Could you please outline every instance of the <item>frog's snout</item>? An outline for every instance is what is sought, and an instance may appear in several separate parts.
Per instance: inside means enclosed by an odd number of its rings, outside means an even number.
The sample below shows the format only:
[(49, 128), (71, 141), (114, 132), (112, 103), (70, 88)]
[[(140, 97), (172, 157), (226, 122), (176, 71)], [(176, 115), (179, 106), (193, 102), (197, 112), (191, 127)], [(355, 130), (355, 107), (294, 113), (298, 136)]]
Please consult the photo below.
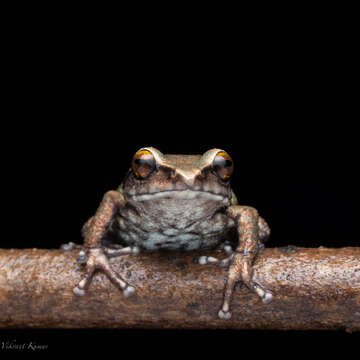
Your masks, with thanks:
[(194, 185), (195, 181), (201, 174), (201, 170), (195, 168), (190, 170), (180, 169), (176, 169), (175, 172), (175, 176), (179, 178), (185, 184), (189, 187), (192, 188)]

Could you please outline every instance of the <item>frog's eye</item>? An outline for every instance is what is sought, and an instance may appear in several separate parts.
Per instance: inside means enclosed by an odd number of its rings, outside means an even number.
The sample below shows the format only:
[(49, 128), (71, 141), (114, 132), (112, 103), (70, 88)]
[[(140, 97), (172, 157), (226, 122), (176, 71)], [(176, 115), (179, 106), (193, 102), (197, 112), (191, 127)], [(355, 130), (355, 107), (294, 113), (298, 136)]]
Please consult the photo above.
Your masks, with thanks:
[(233, 162), (230, 156), (224, 151), (219, 151), (215, 156), (214, 160), (213, 161), (213, 168), (216, 173), (219, 177), (220, 179), (224, 180), (228, 180), (231, 176), (233, 172)]
[(132, 165), (132, 169), (136, 177), (141, 178), (145, 178), (149, 176), (153, 171), (156, 167), (156, 163), (155, 159), (153, 155), (150, 151), (145, 149), (142, 149), (135, 153), (135, 154), (133, 158)]

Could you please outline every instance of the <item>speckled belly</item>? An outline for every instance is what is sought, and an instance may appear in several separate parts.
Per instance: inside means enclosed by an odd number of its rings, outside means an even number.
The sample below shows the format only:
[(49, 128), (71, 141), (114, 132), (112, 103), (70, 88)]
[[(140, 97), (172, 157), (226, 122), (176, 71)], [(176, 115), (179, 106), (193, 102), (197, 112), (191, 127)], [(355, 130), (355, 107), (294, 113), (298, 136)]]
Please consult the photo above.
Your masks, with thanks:
[(187, 251), (212, 248), (224, 241), (228, 233), (234, 224), (232, 220), (228, 218), (223, 210), (224, 206), (216, 202), (209, 200), (194, 204), (188, 201), (183, 203), (179, 199), (172, 201), (167, 200), (163, 205), (160, 200), (155, 203), (137, 203), (134, 205), (130, 204), (117, 216), (117, 232), (121, 242), (125, 245), (135, 245), (139, 247), (143, 250), (151, 251), (162, 250)]

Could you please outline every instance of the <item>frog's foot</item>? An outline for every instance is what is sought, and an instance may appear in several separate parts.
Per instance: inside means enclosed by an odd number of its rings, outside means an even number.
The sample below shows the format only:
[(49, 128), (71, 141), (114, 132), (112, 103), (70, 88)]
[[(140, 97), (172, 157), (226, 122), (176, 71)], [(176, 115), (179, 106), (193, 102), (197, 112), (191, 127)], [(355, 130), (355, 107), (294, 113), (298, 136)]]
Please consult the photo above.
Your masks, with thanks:
[[(124, 280), (112, 269), (110, 265), (107, 257), (104, 251), (100, 248), (89, 249), (87, 254), (83, 250), (79, 252), (78, 263), (86, 263), (86, 274), (81, 280), (78, 284), (73, 290), (74, 294), (81, 296), (85, 295), (85, 292), (89, 286), (93, 277), (95, 270), (99, 270), (105, 273), (110, 280), (117, 286), (122, 289), (125, 297), (129, 297), (131, 295), (135, 292), (135, 288), (129, 284)], [(115, 249), (114, 251), (118, 252), (128, 248), (124, 248), (119, 250)], [(120, 255), (127, 253), (128, 249)], [(112, 256), (117, 256), (121, 254), (112, 255)]]
[(252, 271), (251, 265), (249, 263), (246, 258), (246, 253), (245, 256), (239, 257), (240, 253), (235, 255), (228, 271), (228, 276), (225, 288), (224, 294), (224, 298), (223, 303), (218, 315), (222, 319), (231, 319), (230, 305), (232, 297), (236, 282), (241, 281), (251, 290), (257, 294), (262, 300), (265, 305), (271, 302), (273, 298), (273, 293), (258, 283), (253, 280)]
[(201, 265), (209, 264), (209, 263), (213, 264), (217, 264), (221, 266), (227, 266), (230, 262), (233, 257), (233, 251), (230, 245), (225, 245), (223, 248), (224, 251), (229, 255), (227, 258), (223, 259), (218, 259), (214, 257), (210, 256), (202, 256), (198, 259), (198, 263)]
[(75, 249), (81, 248), (81, 246), (76, 244), (73, 242), (68, 242), (70, 243), (65, 243), (60, 246), (60, 249), (65, 252), (71, 251)]
[[(273, 298), (273, 293), (268, 290), (258, 283), (251, 281), (252, 284), (246, 283), (244, 280), (244, 282), (248, 288), (249, 288), (258, 294), (262, 300), (264, 304), (267, 304), (271, 302)], [(221, 319), (227, 320), (231, 318), (232, 315), (230, 310), (230, 306), (232, 295), (232, 294), (226, 285), (225, 290), (225, 294), (223, 303), (221, 308), (219, 312), (218, 313), (218, 317)]]
[(118, 249), (105, 248), (104, 251), (108, 258), (115, 257), (123, 255), (130, 254), (136, 255), (139, 254), (140, 250), (139, 247), (135, 246), (128, 246), (130, 247), (125, 247)]
[(224, 293), (224, 300), (221, 308), (218, 314), (219, 318), (227, 320), (231, 318), (230, 306), (233, 293), (236, 282), (241, 281), (251, 290), (255, 292), (262, 300), (266, 304), (270, 303), (273, 297), (273, 293), (252, 279), (252, 270), (248, 256), (251, 255), (251, 251), (233, 251), (231, 247), (227, 245), (223, 248), (229, 256), (223, 259), (218, 259), (211, 256), (202, 256), (198, 259), (198, 263), (202, 265), (209, 264), (216, 264), (222, 266), (226, 266), (230, 265), (228, 272), (228, 277)]

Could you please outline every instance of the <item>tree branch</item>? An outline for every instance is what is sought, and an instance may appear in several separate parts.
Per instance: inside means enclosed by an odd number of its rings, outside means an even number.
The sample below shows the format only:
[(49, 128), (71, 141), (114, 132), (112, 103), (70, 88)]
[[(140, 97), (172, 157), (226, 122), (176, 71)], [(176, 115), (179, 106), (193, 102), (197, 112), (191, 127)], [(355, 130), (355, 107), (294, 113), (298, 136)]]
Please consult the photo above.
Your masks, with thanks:
[[(71, 291), (83, 275), (83, 269), (76, 261), (78, 251), (63, 252), (59, 250), (35, 249), (24, 249), (0, 250), (0, 328), (9, 327), (87, 328), (91, 327), (114, 328), (192, 328), (271, 329), (344, 329), (351, 331), (360, 331), (360, 248), (351, 247), (338, 249), (318, 248), (297, 248), (291, 247), (266, 249), (257, 258), (254, 275), (256, 280), (275, 293), (274, 301), (266, 306), (260, 299), (246, 288), (239, 285), (236, 290), (232, 304), (232, 320), (221, 320), (216, 316), (221, 305), (226, 269), (213, 265), (202, 266), (192, 261), (205, 253), (160, 253), (129, 255), (109, 260), (113, 267), (122, 277), (136, 287), (137, 291), (133, 297), (127, 298), (101, 273), (96, 275), (85, 297), (76, 297)], [(205, 254), (220, 257), (218, 252), (208, 252)]]

